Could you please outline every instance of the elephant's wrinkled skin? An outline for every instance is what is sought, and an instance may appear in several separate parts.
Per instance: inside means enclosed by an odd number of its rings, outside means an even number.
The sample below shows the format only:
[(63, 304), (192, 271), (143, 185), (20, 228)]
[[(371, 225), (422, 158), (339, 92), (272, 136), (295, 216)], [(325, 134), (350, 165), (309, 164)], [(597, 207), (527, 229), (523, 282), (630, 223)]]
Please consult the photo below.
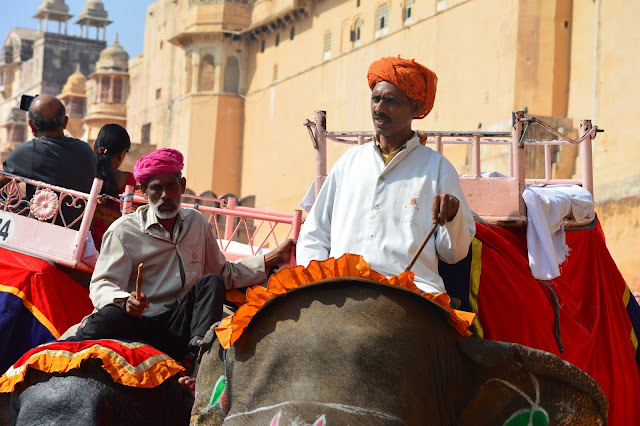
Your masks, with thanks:
[(35, 370), (29, 371), (24, 382), (19, 384), (11, 395), (1, 393), (0, 410), (0, 425), (62, 425), (66, 426), (109, 425), (129, 425), (133, 426), (148, 425), (181, 425), (188, 424), (193, 398), (178, 382), (176, 378), (171, 378), (158, 387), (151, 389), (134, 388), (115, 383), (97, 360), (89, 360), (84, 363), (82, 367), (65, 374), (48, 374)]
[[(224, 418), (224, 425), (310, 425), (322, 418), (327, 425), (501, 425), (520, 409), (531, 410), (539, 394), (539, 404), (549, 415), (551, 425), (606, 424), (607, 401), (597, 384), (587, 375), (572, 365), (551, 354), (517, 345), (483, 340), (472, 337), (462, 338), (447, 324), (446, 313), (432, 302), (404, 290), (373, 284), (364, 284), (356, 279), (341, 279), (342, 282), (303, 287), (271, 302), (256, 315), (242, 336), (226, 354), (226, 365), (221, 361), (223, 353), (217, 341), (203, 357), (197, 384), (192, 424), (221, 424)], [(211, 404), (213, 386), (226, 369), (228, 381), (227, 392), (222, 402), (229, 410), (225, 419), (219, 403)]]

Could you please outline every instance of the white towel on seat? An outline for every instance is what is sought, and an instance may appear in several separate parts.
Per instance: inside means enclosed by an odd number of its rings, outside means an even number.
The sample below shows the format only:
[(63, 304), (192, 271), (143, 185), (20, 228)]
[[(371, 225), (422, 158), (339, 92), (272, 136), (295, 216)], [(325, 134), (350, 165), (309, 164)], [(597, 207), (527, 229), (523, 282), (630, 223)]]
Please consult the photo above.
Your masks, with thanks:
[(559, 266), (565, 261), (569, 252), (569, 248), (566, 243), (563, 226), (565, 217), (570, 216), (577, 221), (590, 220), (595, 219), (594, 203), (591, 194), (583, 188), (575, 185), (550, 185), (546, 186), (526, 186), (523, 196), (527, 209), (528, 224), (527, 229), (527, 240), (530, 269), (535, 278), (546, 280), (560, 276)]

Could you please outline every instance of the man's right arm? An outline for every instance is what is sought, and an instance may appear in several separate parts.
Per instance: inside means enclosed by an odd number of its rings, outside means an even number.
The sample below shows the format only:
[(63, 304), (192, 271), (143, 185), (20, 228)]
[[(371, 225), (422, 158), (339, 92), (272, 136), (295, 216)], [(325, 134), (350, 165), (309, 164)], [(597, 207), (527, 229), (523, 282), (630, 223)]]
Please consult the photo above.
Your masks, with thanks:
[(339, 174), (335, 166), (330, 173), (323, 185), (302, 227), (298, 240), (296, 251), (296, 260), (299, 265), (307, 266), (311, 260), (324, 260), (329, 257), (331, 249), (331, 227), (333, 207), (336, 194), (337, 184)]
[(90, 285), (90, 296), (95, 308), (99, 309), (111, 303), (118, 302), (128, 298), (130, 294), (127, 289), (132, 270), (132, 262), (123, 243), (113, 231), (108, 230), (104, 235), (100, 254), (95, 267)]

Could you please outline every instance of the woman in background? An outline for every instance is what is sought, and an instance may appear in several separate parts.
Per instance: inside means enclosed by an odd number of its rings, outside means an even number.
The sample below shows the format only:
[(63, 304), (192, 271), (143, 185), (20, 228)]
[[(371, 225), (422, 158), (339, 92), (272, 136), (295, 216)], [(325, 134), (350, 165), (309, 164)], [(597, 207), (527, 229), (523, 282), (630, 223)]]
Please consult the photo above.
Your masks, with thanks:
[[(128, 184), (135, 187), (136, 183), (132, 173), (118, 170), (131, 146), (130, 138), (126, 130), (122, 126), (115, 124), (107, 124), (101, 128), (94, 145), (94, 150), (97, 161), (97, 177), (104, 182), (100, 193), (118, 198)], [(93, 227), (91, 232), (96, 248), (100, 250), (102, 236), (112, 222), (121, 216), (120, 203), (106, 197), (103, 202), (97, 205), (95, 214)]]

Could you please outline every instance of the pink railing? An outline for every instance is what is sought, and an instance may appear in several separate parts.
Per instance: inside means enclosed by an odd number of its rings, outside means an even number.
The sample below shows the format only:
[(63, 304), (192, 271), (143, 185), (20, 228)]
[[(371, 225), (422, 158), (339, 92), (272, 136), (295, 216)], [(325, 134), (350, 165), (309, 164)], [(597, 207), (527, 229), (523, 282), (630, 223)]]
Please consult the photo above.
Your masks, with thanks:
[[(274, 248), (288, 238), (298, 238), (302, 221), (302, 210), (296, 210), (292, 213), (288, 213), (259, 209), (250, 207), (238, 206), (235, 198), (231, 197), (227, 200), (201, 197), (184, 194), (183, 198), (191, 198), (198, 201), (204, 201), (219, 204), (221, 207), (208, 206), (197, 203), (182, 203), (182, 207), (195, 209), (209, 216), (208, 221), (215, 232), (221, 249), (229, 260), (235, 260), (239, 258), (258, 254), (262, 248)], [(144, 204), (148, 201), (139, 194), (134, 194), (134, 188), (128, 185), (121, 197), (123, 214), (131, 213), (133, 204)], [(247, 244), (250, 253), (242, 253), (234, 252), (233, 243), (237, 239)], [(295, 259), (291, 259), (290, 265), (295, 265)]]
[[(94, 179), (90, 193), (88, 194), (0, 172), (5, 177), (10, 179), (0, 190), (0, 246), (32, 255), (69, 267), (91, 272), (91, 267), (82, 262), (83, 251), (90, 228), (102, 184), (102, 180)], [(25, 200), (24, 185), (31, 185), (35, 187), (35, 193), (31, 200)], [(70, 211), (75, 211), (74, 217), (66, 217)], [(78, 230), (74, 229), (79, 222)]]
[[(526, 118), (523, 111), (515, 111), (512, 116), (513, 125), (511, 132), (455, 132), (439, 131), (421, 132), (420, 136), (439, 153), (443, 154), (444, 145), (471, 145), (471, 176), (464, 176), (459, 179), (472, 209), (486, 220), (505, 225), (517, 225), (526, 223), (526, 209), (521, 195), (526, 185), (537, 184), (573, 184), (582, 186), (593, 194), (592, 141), (600, 130), (591, 124), (591, 120), (580, 120), (580, 137), (576, 140), (571, 139), (534, 117)], [(315, 151), (315, 191), (317, 196), (327, 175), (326, 154), (326, 140), (347, 144), (362, 144), (373, 141), (374, 132), (328, 132), (326, 128), (326, 111), (315, 111), (314, 121), (306, 120), (304, 124), (307, 128)], [(552, 179), (552, 147), (560, 145), (579, 145), (581, 150), (582, 174), (581, 179)], [(482, 178), (481, 173), (481, 145), (507, 146), (509, 153), (509, 170), (507, 178)], [(525, 179), (525, 157), (524, 150), (526, 146), (543, 146), (545, 151), (545, 178)], [(529, 127), (533, 124), (540, 126), (556, 136), (558, 140), (526, 140)], [(501, 194), (500, 203), (496, 203), (496, 194)]]

